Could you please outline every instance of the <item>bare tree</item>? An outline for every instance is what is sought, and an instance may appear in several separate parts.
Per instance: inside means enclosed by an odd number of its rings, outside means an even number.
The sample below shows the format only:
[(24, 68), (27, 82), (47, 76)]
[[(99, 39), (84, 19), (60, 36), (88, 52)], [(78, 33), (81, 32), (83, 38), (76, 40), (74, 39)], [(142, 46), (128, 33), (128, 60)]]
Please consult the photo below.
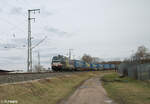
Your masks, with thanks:
[(88, 63), (90, 63), (94, 60), (93, 59), (90, 55), (86, 54), (85, 54), (82, 56), (82, 60)]
[(149, 53), (147, 48), (144, 46), (139, 46), (136, 53), (131, 57), (133, 60), (142, 60), (149, 59), (150, 57), (150, 53)]
[(147, 52), (147, 48), (144, 46), (140, 46), (140, 48), (139, 46), (135, 55), (137, 59), (137, 60), (141, 60), (142, 59), (146, 56)]

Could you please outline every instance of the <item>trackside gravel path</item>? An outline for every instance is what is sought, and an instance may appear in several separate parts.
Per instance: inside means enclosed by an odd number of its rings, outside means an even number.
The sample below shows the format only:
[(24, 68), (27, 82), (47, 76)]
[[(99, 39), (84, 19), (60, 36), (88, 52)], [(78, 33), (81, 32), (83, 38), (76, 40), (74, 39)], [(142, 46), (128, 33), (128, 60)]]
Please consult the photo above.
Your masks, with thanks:
[(107, 97), (107, 93), (106, 92), (102, 86), (100, 80), (100, 78), (92, 78), (88, 80), (83, 83), (83, 85), (82, 85), (75, 91), (73, 95), (69, 97), (67, 101), (63, 101), (59, 103), (61, 104), (117, 104), (115, 103), (110, 99)]

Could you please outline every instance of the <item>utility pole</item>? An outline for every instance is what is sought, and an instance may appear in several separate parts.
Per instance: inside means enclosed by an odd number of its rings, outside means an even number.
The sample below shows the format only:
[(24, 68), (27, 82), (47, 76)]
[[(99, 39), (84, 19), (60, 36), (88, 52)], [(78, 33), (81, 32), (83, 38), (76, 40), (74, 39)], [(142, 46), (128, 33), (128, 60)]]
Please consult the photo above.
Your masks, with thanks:
[(35, 18), (31, 18), (31, 13), (32, 11), (35, 15), (36, 12), (39, 12), (40, 14), (40, 9), (31, 9), (33, 10), (28, 10), (28, 51), (27, 64), (27, 70), (28, 72), (32, 72), (32, 43), (31, 30), (31, 20), (34, 20), (35, 23)]
[(38, 67), (42, 66), (40, 64), (40, 52), (38, 50)]
[(69, 60), (71, 60), (71, 51), (74, 49), (69, 49)]

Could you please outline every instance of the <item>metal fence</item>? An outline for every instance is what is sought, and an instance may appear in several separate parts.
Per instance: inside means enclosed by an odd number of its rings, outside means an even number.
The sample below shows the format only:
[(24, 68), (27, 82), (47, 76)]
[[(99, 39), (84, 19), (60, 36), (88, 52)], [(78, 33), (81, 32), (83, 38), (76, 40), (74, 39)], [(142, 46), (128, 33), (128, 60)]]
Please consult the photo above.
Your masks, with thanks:
[(119, 65), (118, 72), (123, 75), (128, 76), (132, 78), (134, 78), (140, 80), (150, 80), (150, 63), (132, 63), (134, 62), (130, 63), (124, 62), (126, 63), (122, 63)]

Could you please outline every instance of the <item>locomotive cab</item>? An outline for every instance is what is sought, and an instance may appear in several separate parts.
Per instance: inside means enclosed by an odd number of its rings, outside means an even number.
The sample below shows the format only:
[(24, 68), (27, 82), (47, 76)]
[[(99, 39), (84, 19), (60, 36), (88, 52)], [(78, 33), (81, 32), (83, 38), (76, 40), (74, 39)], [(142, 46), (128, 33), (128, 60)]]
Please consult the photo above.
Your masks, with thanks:
[(55, 71), (61, 71), (62, 67), (62, 65), (61, 58), (58, 56), (54, 56), (52, 59), (52, 65), (51, 63), (52, 67), (52, 70)]

